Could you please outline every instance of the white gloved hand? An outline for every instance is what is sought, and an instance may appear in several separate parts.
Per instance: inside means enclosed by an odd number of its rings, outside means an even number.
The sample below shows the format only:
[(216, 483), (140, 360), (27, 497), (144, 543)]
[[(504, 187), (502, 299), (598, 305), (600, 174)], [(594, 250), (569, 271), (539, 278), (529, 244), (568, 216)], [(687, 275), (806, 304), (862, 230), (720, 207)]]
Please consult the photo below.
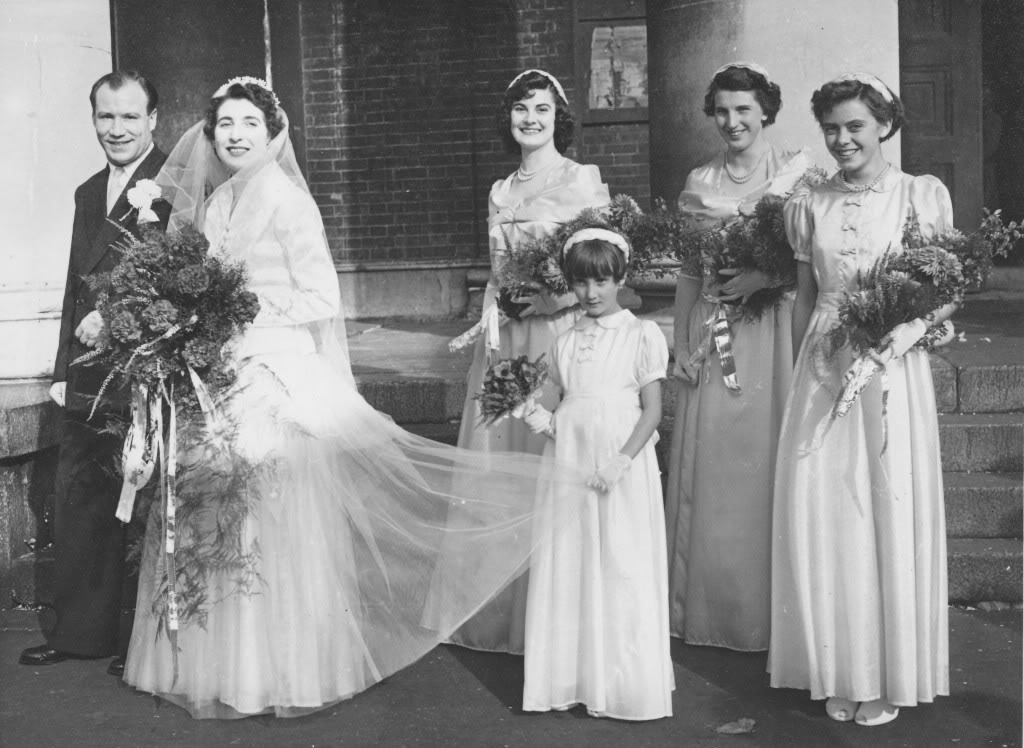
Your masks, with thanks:
[(587, 486), (603, 493), (607, 492), (621, 479), (630, 466), (632, 461), (628, 456), (619, 453), (608, 463), (603, 466), (587, 480)]
[(543, 434), (554, 439), (554, 414), (542, 406), (535, 404), (533, 408), (522, 417), (531, 432), (535, 434)]
[(102, 317), (98, 311), (94, 310), (85, 316), (75, 331), (75, 335), (81, 343), (90, 347), (94, 347), (98, 344), (99, 338), (104, 326)]
[(54, 382), (49, 389), (49, 395), (52, 400), (61, 407), (65, 407), (66, 397), (66, 382)]
[(897, 325), (882, 341), (882, 347), (889, 347), (894, 358), (900, 358), (909, 351), (917, 341), (921, 339), (927, 331), (929, 325), (922, 319), (918, 318), (909, 322)]

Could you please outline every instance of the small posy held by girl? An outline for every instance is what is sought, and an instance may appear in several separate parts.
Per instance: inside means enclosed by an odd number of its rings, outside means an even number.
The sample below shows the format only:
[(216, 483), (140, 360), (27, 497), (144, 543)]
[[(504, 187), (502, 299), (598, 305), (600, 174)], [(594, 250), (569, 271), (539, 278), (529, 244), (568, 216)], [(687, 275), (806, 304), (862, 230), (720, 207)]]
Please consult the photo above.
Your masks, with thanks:
[(585, 314), (555, 341), (551, 357), (551, 376), (563, 397), (553, 413), (540, 405), (524, 417), (532, 432), (548, 436), (544, 457), (577, 465), (592, 473), (588, 483), (592, 490), (577, 521), (567, 523), (561, 516), (568, 507), (549, 491), (539, 491), (526, 619), (524, 711), (564, 710), (583, 704), (591, 715), (630, 720), (650, 720), (672, 715), (673, 670), (669, 652), (667, 574), (661, 482), (654, 447), (661, 410), (661, 382), (665, 378), (668, 356), (666, 340), (655, 322), (640, 320), (618, 305), (617, 294), (625, 275), (629, 249), (625, 238), (602, 227), (576, 231), (565, 244), (562, 269)]
[(952, 228), (952, 207), (947, 189), (935, 176), (909, 176), (885, 160), (880, 143), (895, 134), (904, 119), (900, 99), (875, 76), (858, 73), (835, 78), (813, 94), (812, 108), (840, 172), (814, 189), (798, 191), (786, 207), (786, 228), (799, 262), (797, 295), (793, 312), (794, 378), (780, 432), (774, 496), (770, 668), (772, 686), (811, 690), (811, 699), (827, 699), (826, 710), (833, 719), (875, 726), (895, 719), (900, 709), (949, 694), (946, 541), (936, 404), (927, 352), (911, 348), (930, 326), (943, 322), (956, 308), (952, 303), (914, 321), (897, 325), (882, 342), (892, 352), (882, 377), (874, 377), (846, 416), (828, 425), (842, 377), (855, 355), (848, 347), (824, 357), (820, 342), (839, 321), (837, 310), (847, 291), (856, 291), (859, 272), (869, 269), (885, 252), (899, 252), (908, 215), (916, 219), (925, 238)]

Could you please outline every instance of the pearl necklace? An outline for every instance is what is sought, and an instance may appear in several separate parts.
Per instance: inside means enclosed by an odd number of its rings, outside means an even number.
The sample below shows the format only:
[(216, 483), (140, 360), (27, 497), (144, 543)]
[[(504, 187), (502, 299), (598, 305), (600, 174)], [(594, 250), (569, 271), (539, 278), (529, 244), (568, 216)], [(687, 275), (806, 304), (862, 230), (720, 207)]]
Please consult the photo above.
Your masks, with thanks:
[(737, 184), (744, 184), (750, 181), (758, 170), (768, 154), (767, 149), (758, 160), (756, 164), (745, 174), (741, 176), (734, 174), (729, 164), (727, 152), (723, 157), (725, 170), (730, 180)]
[(552, 167), (561, 160), (561, 156), (558, 158), (553, 160), (549, 163), (538, 168), (532, 171), (526, 171), (523, 168), (521, 163), (515, 174), (516, 178), (521, 182), (529, 181)]
[(887, 162), (885, 167), (881, 171), (870, 184), (862, 185), (858, 185), (850, 184), (846, 179), (845, 170), (839, 171), (839, 179), (844, 188), (850, 192), (857, 193), (869, 191), (876, 186), (887, 172), (891, 164)]

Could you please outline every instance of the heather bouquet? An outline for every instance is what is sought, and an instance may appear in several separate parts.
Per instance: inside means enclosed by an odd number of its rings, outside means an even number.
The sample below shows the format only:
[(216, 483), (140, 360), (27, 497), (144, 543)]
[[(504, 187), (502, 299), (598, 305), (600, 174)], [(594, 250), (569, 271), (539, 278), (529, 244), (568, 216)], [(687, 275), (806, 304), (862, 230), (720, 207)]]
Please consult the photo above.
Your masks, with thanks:
[(1005, 257), (1013, 246), (1024, 235), (1015, 221), (1004, 225), (1000, 209), (992, 212), (985, 209), (983, 222), (976, 231), (966, 234), (956, 229), (947, 230), (930, 239), (923, 237), (917, 216), (911, 211), (908, 215), (903, 234), (903, 245), (912, 248), (931, 246), (940, 248), (955, 255), (961, 262), (963, 275), (967, 290), (979, 289), (991, 271), (994, 257)]
[[(851, 348), (857, 357), (845, 372), (829, 421), (829, 427), (838, 418), (845, 416), (876, 374), (881, 374), (883, 382), (883, 417), (887, 395), (886, 365), (896, 357), (891, 345), (883, 346), (883, 342), (897, 326), (921, 319), (928, 320), (935, 310), (948, 304), (962, 302), (966, 284), (961, 262), (954, 254), (936, 246), (905, 247), (901, 253), (886, 253), (868, 269), (859, 273), (857, 289), (846, 293), (837, 310), (838, 324), (825, 335), (821, 342), (823, 350), (818, 353), (830, 361), (835, 360), (842, 348)], [(952, 328), (946, 322), (931, 326), (914, 344), (914, 348), (929, 348), (949, 337)]]

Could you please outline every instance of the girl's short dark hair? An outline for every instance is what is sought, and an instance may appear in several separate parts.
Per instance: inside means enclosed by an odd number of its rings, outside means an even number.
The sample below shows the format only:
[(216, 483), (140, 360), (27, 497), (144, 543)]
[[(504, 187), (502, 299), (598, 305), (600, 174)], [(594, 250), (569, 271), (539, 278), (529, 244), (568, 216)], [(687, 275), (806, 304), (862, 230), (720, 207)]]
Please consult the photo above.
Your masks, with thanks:
[(704, 102), (704, 114), (710, 117), (715, 115), (715, 95), (720, 91), (752, 91), (766, 117), (764, 125), (773, 125), (782, 106), (781, 89), (778, 84), (768, 81), (764, 75), (748, 69), (739, 67), (728, 67), (727, 69), (715, 75), (708, 88)]
[(272, 140), (284, 129), (284, 118), (278, 107), (277, 100), (273, 92), (255, 84), (249, 83), (234, 83), (229, 87), (224, 95), (211, 98), (210, 105), (206, 112), (203, 132), (209, 140), (213, 141), (219, 108), (226, 99), (236, 99), (247, 100), (263, 112), (269, 136)]
[(815, 119), (821, 124), (825, 115), (840, 103), (856, 98), (861, 100), (879, 123), (889, 123), (891, 127), (889, 132), (879, 140), (884, 141), (896, 134), (905, 122), (905, 110), (902, 102), (896, 94), (889, 89), (893, 101), (886, 101), (882, 94), (870, 85), (857, 80), (842, 80), (827, 83), (813, 93), (811, 100), (811, 106)]
[(622, 251), (610, 242), (598, 239), (591, 239), (572, 245), (565, 254), (562, 261), (563, 274), (570, 285), (588, 278), (613, 278), (617, 284), (624, 279), (627, 268), (627, 261)]
[(504, 93), (496, 113), (496, 130), (508, 153), (519, 154), (520, 147), (511, 134), (511, 113), (514, 105), (524, 99), (531, 98), (537, 90), (549, 90), (555, 103), (556, 116), (555, 121), (554, 144), (559, 153), (565, 153), (573, 142), (575, 121), (567, 102), (563, 100), (549, 79), (536, 72), (531, 72), (521, 78)]

